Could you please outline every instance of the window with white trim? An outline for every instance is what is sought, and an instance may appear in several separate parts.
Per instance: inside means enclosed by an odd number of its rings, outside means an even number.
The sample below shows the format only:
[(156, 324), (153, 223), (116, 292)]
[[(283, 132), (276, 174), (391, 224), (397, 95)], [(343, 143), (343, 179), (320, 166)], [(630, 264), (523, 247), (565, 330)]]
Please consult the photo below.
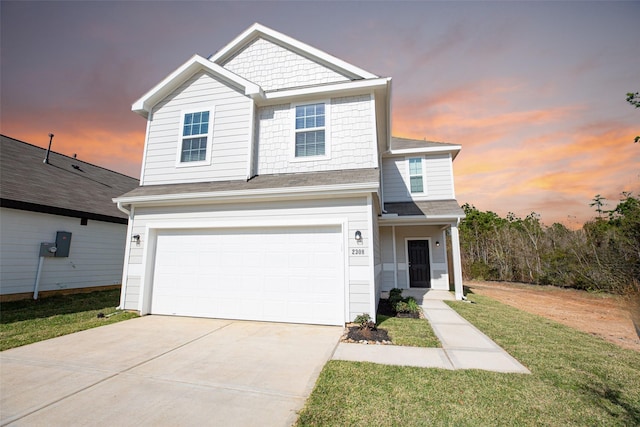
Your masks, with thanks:
[(409, 158), (409, 169), (410, 191), (412, 193), (423, 193), (424, 191), (423, 171), (422, 158)]
[(323, 156), (326, 154), (325, 133), (326, 128), (325, 121), (325, 103), (317, 103), (315, 104), (299, 105), (295, 107), (295, 157)]
[(207, 150), (210, 121), (210, 111), (200, 111), (200, 112), (185, 113), (183, 122), (180, 158), (180, 163), (197, 162), (203, 162), (207, 160)]

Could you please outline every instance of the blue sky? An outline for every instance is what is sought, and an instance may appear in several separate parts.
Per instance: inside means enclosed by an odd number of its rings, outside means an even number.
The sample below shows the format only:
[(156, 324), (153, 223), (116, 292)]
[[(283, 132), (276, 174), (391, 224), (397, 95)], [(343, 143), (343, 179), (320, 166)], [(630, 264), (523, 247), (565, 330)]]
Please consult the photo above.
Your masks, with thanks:
[(130, 111), (133, 102), (195, 53), (209, 57), (256, 21), (381, 76), (393, 77), (392, 127), (394, 135), (461, 144), (463, 148), (455, 163), (457, 200), (505, 215), (509, 210), (523, 216), (535, 210), (546, 224), (559, 221), (575, 226), (594, 215), (588, 201), (596, 194), (604, 195), (612, 208), (623, 190), (640, 194), (640, 144), (633, 144), (633, 136), (640, 134), (640, 112), (624, 101), (626, 92), (640, 90), (640, 2), (146, 2), (1, 2), (0, 7), (0, 129), (3, 134), (45, 147), (49, 132), (55, 133), (54, 150), (134, 176), (139, 176), (146, 121)]

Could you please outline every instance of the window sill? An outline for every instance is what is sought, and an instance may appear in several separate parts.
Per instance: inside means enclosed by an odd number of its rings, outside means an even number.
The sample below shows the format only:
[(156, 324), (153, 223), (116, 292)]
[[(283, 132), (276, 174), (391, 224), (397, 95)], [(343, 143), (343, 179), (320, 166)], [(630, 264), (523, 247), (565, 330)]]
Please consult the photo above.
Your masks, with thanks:
[(293, 163), (303, 162), (318, 161), (327, 161), (331, 159), (331, 157), (327, 155), (321, 155), (323, 156), (318, 155), (320, 156), (310, 156), (296, 157), (292, 157), (288, 160)]
[(212, 162), (208, 161), (199, 161), (197, 162), (178, 162), (176, 165), (177, 168), (200, 167), (205, 166), (210, 166)]

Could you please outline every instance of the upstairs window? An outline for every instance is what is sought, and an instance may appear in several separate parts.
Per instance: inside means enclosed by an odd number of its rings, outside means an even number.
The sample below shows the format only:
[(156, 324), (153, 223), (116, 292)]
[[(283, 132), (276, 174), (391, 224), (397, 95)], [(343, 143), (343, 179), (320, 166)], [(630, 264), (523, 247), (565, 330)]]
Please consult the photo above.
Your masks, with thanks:
[(409, 158), (409, 163), (410, 193), (423, 193), (424, 191), (423, 173), (422, 158)]
[(318, 104), (299, 105), (295, 107), (295, 157), (322, 156), (326, 155), (325, 140), (325, 103), (316, 103)]
[(182, 140), (180, 158), (180, 163), (197, 162), (203, 162), (207, 160), (207, 149), (210, 123), (209, 122), (210, 115), (209, 111), (186, 113), (184, 117), (182, 132)]

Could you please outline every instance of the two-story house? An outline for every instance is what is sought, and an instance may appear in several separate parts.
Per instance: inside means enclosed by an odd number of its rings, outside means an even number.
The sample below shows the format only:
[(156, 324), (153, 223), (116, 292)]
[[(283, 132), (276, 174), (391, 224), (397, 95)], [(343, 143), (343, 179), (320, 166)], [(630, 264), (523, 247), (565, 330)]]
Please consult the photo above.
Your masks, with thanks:
[(374, 317), (381, 290), (418, 287), (449, 290), (449, 281), (446, 233), (449, 229), (456, 298), (463, 298), (457, 225), (464, 215), (455, 199), (452, 162), (462, 147), (455, 145), (391, 137), (390, 109), (391, 79), (380, 77), (257, 23), (209, 58), (195, 55), (132, 105), (133, 110), (147, 120), (147, 124), (140, 187), (113, 200), (129, 217), (121, 307), (147, 313), (301, 323), (342, 325), (365, 312)]

